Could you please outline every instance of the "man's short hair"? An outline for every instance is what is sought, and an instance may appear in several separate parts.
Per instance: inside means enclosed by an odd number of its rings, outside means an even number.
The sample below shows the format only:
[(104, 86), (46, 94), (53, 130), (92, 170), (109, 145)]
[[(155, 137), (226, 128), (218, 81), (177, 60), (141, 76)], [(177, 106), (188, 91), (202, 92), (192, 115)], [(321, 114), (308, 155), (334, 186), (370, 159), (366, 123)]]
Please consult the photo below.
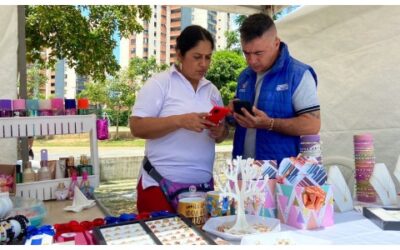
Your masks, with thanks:
[(264, 33), (270, 29), (270, 28), (275, 26), (273, 19), (269, 16), (263, 13), (256, 13), (258, 14), (253, 14), (247, 17), (242, 24), (239, 30), (240, 32), (240, 37), (243, 42), (247, 42), (251, 41), (256, 38), (261, 37)]

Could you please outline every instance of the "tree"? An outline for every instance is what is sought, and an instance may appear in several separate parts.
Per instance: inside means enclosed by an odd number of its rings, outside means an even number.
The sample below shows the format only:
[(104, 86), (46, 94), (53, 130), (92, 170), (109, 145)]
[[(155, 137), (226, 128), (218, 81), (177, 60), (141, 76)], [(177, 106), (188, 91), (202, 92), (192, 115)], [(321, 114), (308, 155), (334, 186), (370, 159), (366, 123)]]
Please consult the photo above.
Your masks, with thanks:
[[(142, 83), (146, 82), (154, 73), (157, 73), (166, 69), (167, 69), (168, 65), (163, 63), (163, 64), (158, 65), (155, 58), (153, 57), (148, 58), (150, 59), (146, 59), (135, 57), (130, 60), (128, 68), (128, 74), (129, 78), (133, 81), (138, 81), (138, 80)], [(140, 79), (137, 78), (140, 77)]]
[(85, 88), (76, 96), (79, 98), (85, 97), (89, 99), (92, 105), (94, 104), (96, 107), (96, 113), (98, 116), (102, 116), (101, 112), (107, 100), (107, 91), (106, 84), (103, 80), (103, 82), (96, 82), (98, 83), (93, 82), (89, 82), (85, 83)]
[(137, 90), (137, 85), (129, 80), (128, 71), (121, 71), (117, 77), (110, 79), (106, 79), (107, 93), (108, 97), (106, 101), (107, 107), (115, 112), (115, 121), (114, 121), (116, 128), (116, 132), (115, 139), (119, 139), (119, 132), (120, 118), (121, 114), (124, 109), (129, 109), (134, 103)]
[[(245, 60), (242, 55), (234, 51), (218, 51), (214, 53), (211, 62), (206, 78), (212, 82), (216, 85), (218, 89), (223, 90), (223, 93), (221, 90), (222, 97), (225, 103), (226, 104), (234, 94), (235, 88), (232, 89), (232, 86), (235, 86), (238, 77), (241, 72), (246, 66)], [(235, 85), (231, 83), (235, 81)]]
[[(112, 75), (116, 75), (120, 67), (113, 53), (116, 43), (111, 36), (118, 30), (122, 37), (128, 37), (130, 34), (143, 31), (143, 29), (138, 20), (140, 19), (148, 21), (151, 17), (151, 7), (144, 5), (135, 6), (103, 5), (104, 6), (88, 5), (76, 6), (70, 5), (66, 6), (58, 5), (37, 5), (26, 7), (26, 31), (27, 63), (37, 62), (53, 68), (57, 59), (65, 59), (69, 67), (74, 68), (77, 74), (81, 75), (90, 76), (96, 80), (105, 80), (107, 74)], [(43, 57), (41, 53), (46, 49), (50, 50), (47, 59)]]
[(43, 72), (38, 63), (34, 63), (34, 64), (29, 65), (27, 72), (27, 98), (36, 99), (43, 99), (45, 98), (44, 94), (39, 92), (40, 89), (44, 86), (48, 79)]
[(227, 41), (226, 50), (231, 50), (239, 52), (241, 50), (239, 42), (238, 32), (236, 31), (232, 31), (226, 30), (224, 34), (226, 38)]

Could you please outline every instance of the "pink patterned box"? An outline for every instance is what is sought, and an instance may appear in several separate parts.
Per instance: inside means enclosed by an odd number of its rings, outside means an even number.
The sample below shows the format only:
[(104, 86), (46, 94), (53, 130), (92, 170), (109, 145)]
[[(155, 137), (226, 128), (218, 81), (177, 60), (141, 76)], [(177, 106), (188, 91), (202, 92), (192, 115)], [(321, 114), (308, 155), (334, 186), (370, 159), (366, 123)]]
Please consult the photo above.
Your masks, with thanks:
[[(263, 216), (265, 217), (276, 218), (277, 214), (277, 210), (275, 197), (275, 193), (276, 179), (270, 179), (267, 184), (264, 188), (262, 192), (263, 194), (263, 198), (262, 200), (256, 199), (249, 199), (245, 201), (245, 210), (246, 214)], [(257, 184), (257, 186), (262, 186), (263, 182), (263, 180), (259, 180)]]
[(282, 223), (301, 229), (310, 229), (330, 226), (334, 224), (334, 207), (332, 186), (328, 185), (322, 185), (321, 188), (326, 194), (324, 203), (320, 209), (318, 210), (306, 208), (303, 202), (304, 187), (295, 186), (280, 184), (276, 184), (276, 194), (278, 217)]

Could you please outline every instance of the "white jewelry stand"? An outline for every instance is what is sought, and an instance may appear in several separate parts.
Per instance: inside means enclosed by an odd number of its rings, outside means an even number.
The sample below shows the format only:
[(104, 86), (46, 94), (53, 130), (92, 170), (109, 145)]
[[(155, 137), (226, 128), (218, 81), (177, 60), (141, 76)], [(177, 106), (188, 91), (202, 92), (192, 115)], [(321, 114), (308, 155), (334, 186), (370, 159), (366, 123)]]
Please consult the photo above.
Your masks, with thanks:
[[(227, 180), (225, 185), (222, 186), (218, 176), (216, 176), (216, 180), (219, 186), (221, 187), (222, 195), (231, 197), (237, 201), (238, 207), (235, 223), (231, 228), (226, 231), (229, 233), (253, 233), (258, 232), (247, 222), (245, 212), (244, 203), (247, 198), (253, 199), (262, 195), (261, 190), (263, 190), (269, 180), (268, 175), (265, 175), (262, 186), (257, 186), (257, 182), (251, 180), (259, 180), (263, 173), (258, 173), (256, 169), (252, 167), (253, 159), (249, 158), (243, 161), (241, 155), (239, 157), (231, 162), (227, 159), (227, 166), (224, 166), (223, 170)], [(241, 176), (241, 187), (239, 184), (239, 176)]]
[(399, 183), (400, 183), (400, 155), (399, 155), (396, 165), (394, 172), (395, 173), (393, 173)]
[(335, 204), (337, 208), (340, 212), (344, 212), (353, 210), (353, 202), (352, 198), (351, 193), (345, 180), (338, 166), (334, 165), (329, 168), (328, 175), (327, 183), (331, 184), (333, 187), (333, 192)]
[(397, 205), (397, 198), (396, 191), (394, 183), (386, 166), (384, 163), (379, 163), (375, 164), (374, 169), (372, 175), (369, 180), (369, 181), (377, 193), (381, 201), (384, 206), (388, 206)]
[(78, 212), (82, 211), (84, 209), (92, 207), (96, 204), (94, 200), (90, 200), (86, 198), (86, 197), (81, 191), (78, 186), (75, 186), (74, 191), (74, 197), (72, 206), (68, 206), (64, 208), (65, 211), (69, 211)]

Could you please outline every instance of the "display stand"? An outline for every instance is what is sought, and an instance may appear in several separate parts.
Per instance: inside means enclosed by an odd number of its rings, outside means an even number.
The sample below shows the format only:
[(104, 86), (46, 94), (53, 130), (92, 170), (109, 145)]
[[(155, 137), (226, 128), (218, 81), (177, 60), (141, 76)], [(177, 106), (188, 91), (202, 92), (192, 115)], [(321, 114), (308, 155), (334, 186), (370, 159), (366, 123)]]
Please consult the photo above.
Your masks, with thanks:
[[(33, 136), (61, 135), (70, 134), (89, 133), (90, 139), (90, 151), (91, 165), (93, 166), (94, 174), (88, 176), (90, 182), (93, 187), (98, 187), (99, 183), (99, 166), (98, 151), (96, 131), (96, 117), (93, 113), (92, 115), (79, 115), (57, 116), (23, 117), (0, 118), (0, 138), (13, 138)], [(41, 200), (48, 200), (55, 199), (55, 191), (59, 183), (63, 182), (65, 186), (69, 186), (71, 179), (69, 178), (63, 178), (57, 179), (16, 184), (16, 196), (35, 198)], [(78, 177), (78, 182), (80, 183), (82, 177)]]

